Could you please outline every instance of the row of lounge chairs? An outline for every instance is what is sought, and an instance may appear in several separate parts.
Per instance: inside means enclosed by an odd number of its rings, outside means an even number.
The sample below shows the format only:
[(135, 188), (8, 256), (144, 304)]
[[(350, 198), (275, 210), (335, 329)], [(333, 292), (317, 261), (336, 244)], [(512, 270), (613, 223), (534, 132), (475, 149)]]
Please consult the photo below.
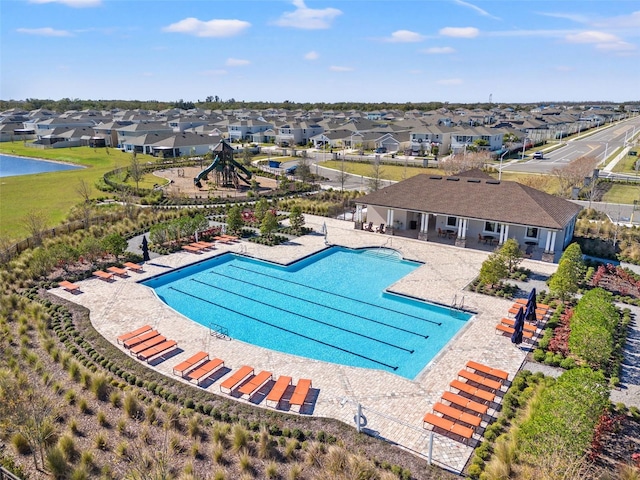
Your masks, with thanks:
[[(182, 246), (182, 249), (188, 252), (193, 253), (199, 254), (203, 252), (215, 249), (215, 242), (197, 241), (199, 242), (193, 242), (187, 245)], [(239, 237), (228, 235), (215, 236), (214, 239), (217, 242), (227, 244), (238, 241)]]
[(449, 385), (450, 389), (458, 392), (444, 391), (440, 401), (435, 403), (433, 407), (433, 412), (426, 413), (423, 419), (423, 428), (430, 424), (433, 430), (453, 435), (456, 440), (466, 443), (472, 439), (477, 430), (484, 421), (491, 404), (495, 402), (498, 395), (508, 378), (508, 373), (474, 361), (468, 361), (463, 369), (458, 372), (458, 378), (451, 381)]
[[(113, 266), (107, 268), (107, 271), (99, 270), (93, 272), (93, 275), (105, 281), (114, 281), (114, 274), (126, 278), (128, 275), (128, 271), (134, 271), (141, 274), (144, 271), (141, 265), (131, 262), (125, 262), (124, 265), (127, 269), (125, 269)], [(62, 288), (71, 293), (81, 293), (80, 286), (72, 282), (66, 280), (62, 280), (57, 284)]]
[(118, 276), (124, 278), (128, 277), (131, 270), (137, 273), (141, 273), (144, 271), (142, 266), (138, 264), (131, 262), (126, 262), (123, 264), (127, 269), (114, 266), (108, 267), (106, 272), (102, 270), (93, 271), (93, 275), (103, 280), (109, 282), (114, 280), (114, 276)]
[(168, 339), (148, 324), (135, 330), (125, 333), (117, 338), (118, 343), (122, 344), (125, 348), (129, 350), (130, 354), (141, 360), (149, 362), (154, 358), (165, 354), (173, 350), (177, 347), (177, 341)]
[[(523, 337), (530, 340), (534, 338), (538, 330), (538, 325), (546, 321), (551, 312), (550, 306), (545, 304), (538, 304), (535, 310), (536, 320), (535, 324), (526, 320), (523, 329)], [(502, 334), (509, 335), (513, 335), (514, 331), (515, 319), (504, 316), (496, 326), (496, 332)], [(508, 309), (508, 315), (515, 316), (521, 308), (524, 310), (528, 300), (523, 298), (521, 299), (516, 299), (514, 304)]]
[[(241, 367), (226, 378), (219, 385), (220, 391), (229, 395), (238, 394), (242, 398), (249, 400), (273, 381), (273, 373), (266, 371), (255, 372), (253, 367), (246, 365)], [(224, 361), (218, 358), (210, 359), (208, 352), (200, 351), (173, 367), (173, 373), (199, 385), (205, 380), (224, 367)], [(265, 398), (267, 406), (277, 408), (285, 399), (286, 394), (292, 384), (292, 377), (286, 376), (280, 376), (271, 387)], [(312, 385), (311, 379), (300, 379), (287, 402), (292, 410), (300, 412), (306, 402), (307, 397)]]

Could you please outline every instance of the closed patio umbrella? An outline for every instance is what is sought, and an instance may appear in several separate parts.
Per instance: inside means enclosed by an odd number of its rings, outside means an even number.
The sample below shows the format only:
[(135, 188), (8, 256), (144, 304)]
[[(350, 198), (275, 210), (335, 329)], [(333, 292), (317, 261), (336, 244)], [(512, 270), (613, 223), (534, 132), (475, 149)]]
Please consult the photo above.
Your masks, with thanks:
[(514, 331), (511, 337), (511, 342), (517, 345), (522, 344), (523, 338), (523, 333), (525, 318), (524, 312), (522, 307), (520, 307), (515, 317), (514, 327)]
[(536, 311), (537, 307), (536, 296), (536, 290), (534, 286), (529, 294), (527, 302), (525, 315), (525, 319), (533, 323), (536, 321)]
[(143, 262), (151, 261), (150, 260), (150, 259), (148, 247), (148, 243), (146, 237), (147, 236), (143, 236), (141, 249), (142, 247)]

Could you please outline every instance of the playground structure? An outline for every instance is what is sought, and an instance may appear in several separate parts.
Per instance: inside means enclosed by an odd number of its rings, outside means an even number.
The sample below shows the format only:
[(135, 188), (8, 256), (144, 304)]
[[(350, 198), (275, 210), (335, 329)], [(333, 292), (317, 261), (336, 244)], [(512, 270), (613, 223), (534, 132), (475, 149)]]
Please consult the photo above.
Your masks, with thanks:
[(202, 181), (207, 180), (210, 173), (214, 173), (215, 177), (214, 182), (216, 186), (228, 188), (232, 187), (238, 189), (241, 181), (250, 186), (251, 172), (233, 158), (234, 149), (223, 140), (212, 150), (215, 157), (211, 164), (197, 175), (194, 179), (194, 185), (198, 188), (203, 188)]

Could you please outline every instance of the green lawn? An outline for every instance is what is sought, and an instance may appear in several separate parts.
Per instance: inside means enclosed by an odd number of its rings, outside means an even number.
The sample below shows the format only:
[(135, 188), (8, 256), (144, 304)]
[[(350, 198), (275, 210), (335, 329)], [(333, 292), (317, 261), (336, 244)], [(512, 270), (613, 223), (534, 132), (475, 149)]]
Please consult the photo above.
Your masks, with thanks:
[(81, 196), (76, 190), (82, 180), (93, 187), (92, 193), (94, 198), (106, 195), (93, 186), (106, 172), (118, 167), (130, 164), (132, 156), (115, 149), (99, 149), (80, 147), (42, 150), (25, 147), (22, 143), (0, 143), (0, 153), (69, 162), (87, 167), (77, 170), (1, 178), (0, 192), (0, 236), (10, 239), (21, 239), (27, 236), (27, 232), (23, 225), (23, 220), (28, 213), (34, 211), (44, 212), (49, 218), (49, 226), (54, 226), (66, 219), (71, 208), (81, 200)]
[[(636, 172), (635, 168), (636, 162), (640, 162), (640, 156), (625, 155), (614, 167), (613, 170), (614, 172), (623, 173), (633, 174), (638, 173), (640, 174), (640, 172)], [(633, 151), (640, 151), (640, 148)]]
[(609, 190), (603, 195), (602, 200), (604, 202), (612, 203), (633, 204), (634, 200), (640, 201), (640, 189), (636, 183), (636, 185), (628, 184), (612, 184)]
[[(381, 165), (380, 170), (381, 178), (385, 180), (398, 181), (420, 174), (427, 174), (444, 175), (444, 171), (436, 168), (428, 168), (407, 166), (406, 168), (402, 165)], [(371, 177), (373, 174), (371, 164), (351, 162), (344, 162), (344, 166), (346, 173), (360, 176)], [(341, 170), (342, 166), (342, 161), (330, 160), (332, 161), (319, 162), (319, 165), (337, 170)]]

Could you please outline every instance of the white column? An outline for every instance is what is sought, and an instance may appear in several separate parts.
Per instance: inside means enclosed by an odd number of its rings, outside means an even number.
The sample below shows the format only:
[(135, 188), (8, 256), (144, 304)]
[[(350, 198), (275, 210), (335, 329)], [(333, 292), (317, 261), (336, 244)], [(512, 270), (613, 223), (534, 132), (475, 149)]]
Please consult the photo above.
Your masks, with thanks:
[(393, 223), (394, 211), (393, 209), (389, 209), (387, 212), (387, 226), (392, 227), (393, 227)]
[(429, 213), (422, 213), (421, 215), (421, 219), (420, 232), (423, 233), (427, 232), (428, 224)]
[(545, 252), (548, 252), (550, 247), (551, 237), (552, 232), (551, 231), (547, 231), (547, 235), (545, 247)]
[(357, 204), (356, 209), (356, 216), (355, 221), (358, 222), (362, 222), (362, 212), (363, 208), (361, 204)]
[(557, 232), (555, 231), (554, 230), (551, 236), (551, 242), (550, 246), (547, 250), (551, 253), (554, 253), (556, 240), (556, 236)]
[(499, 244), (502, 245), (504, 241), (504, 230), (505, 224), (499, 224)]
[(506, 242), (507, 238), (508, 240), (509, 230), (509, 226), (508, 224), (504, 224), (504, 230), (503, 228), (504, 233), (503, 235), (503, 239), (502, 243)]

